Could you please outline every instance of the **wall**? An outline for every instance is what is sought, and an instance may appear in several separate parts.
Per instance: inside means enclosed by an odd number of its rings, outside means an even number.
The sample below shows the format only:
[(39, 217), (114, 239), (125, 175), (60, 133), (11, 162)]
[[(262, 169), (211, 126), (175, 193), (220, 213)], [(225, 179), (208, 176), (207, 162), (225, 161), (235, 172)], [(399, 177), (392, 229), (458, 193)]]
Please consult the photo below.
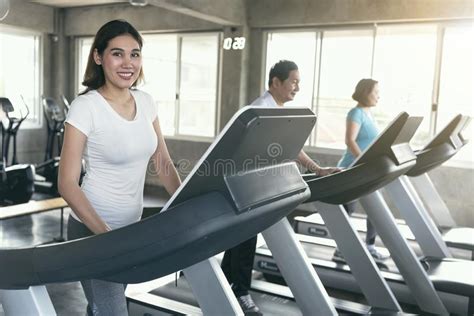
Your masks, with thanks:
[(397, 21), (417, 21), (435, 19), (473, 18), (473, 2), (469, 0), (401, 0), (391, 1), (369, 0), (296, 0), (292, 1), (284, 0), (261, 0), (257, 1), (247, 0), (248, 10), (248, 22), (251, 27), (287, 27), (319, 25), (367, 23)]
[(2, 24), (33, 30), (46, 33), (54, 33), (54, 10), (53, 8), (33, 3), (26, 0), (10, 0), (10, 9), (8, 14), (5, 19), (0, 22)]
[(214, 23), (205, 21), (195, 18), (189, 17), (164, 9), (152, 6), (140, 7), (133, 7), (126, 3), (122, 4), (87, 7), (70, 8), (65, 10), (65, 36), (93, 36), (101, 26), (108, 21), (115, 19), (125, 19), (135, 26), (139, 31), (154, 31), (167, 32), (193, 30), (193, 31), (202, 30), (216, 29), (220, 27)]

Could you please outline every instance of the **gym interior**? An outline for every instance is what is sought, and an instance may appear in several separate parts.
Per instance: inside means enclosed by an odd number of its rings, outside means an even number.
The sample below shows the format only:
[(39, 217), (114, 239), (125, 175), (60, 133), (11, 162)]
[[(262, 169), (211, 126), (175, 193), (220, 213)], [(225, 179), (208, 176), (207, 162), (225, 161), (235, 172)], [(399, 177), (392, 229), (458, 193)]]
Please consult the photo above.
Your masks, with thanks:
[[(473, 140), (474, 8), (473, 0), (121, 0), (0, 0), (0, 114), (2, 130), (2, 160), (0, 196), (0, 315), (116, 315), (89, 307), (80, 280), (96, 279), (125, 284), (126, 315), (314, 315), (400, 313), (474, 314), (474, 149)], [(145, 79), (135, 87), (151, 96), (169, 154), (182, 183), (171, 196), (153, 158), (146, 164), (143, 192), (143, 218), (130, 226), (68, 242), (69, 198), (60, 194), (58, 179), (65, 129), (77, 97), (87, 88), (82, 84), (96, 33), (107, 21), (125, 20), (139, 32), (143, 40), (140, 54)], [(379, 100), (369, 111), (380, 132), (350, 165), (327, 174), (313, 174), (299, 162), (302, 151), (320, 167), (336, 167), (348, 148), (348, 112), (359, 103), (352, 98), (357, 83), (364, 78), (376, 79)], [(258, 234), (250, 291), (253, 306), (248, 307), (233, 294), (233, 283), (222, 273), (223, 252)], [(281, 60), (295, 62), (299, 76), (290, 98), (281, 110), (253, 103), (275, 83), (272, 71)], [(378, 235), (374, 246), (388, 259), (377, 260), (364, 245), (370, 220)], [(89, 161), (81, 161), (80, 178), (88, 179)], [(347, 214), (344, 206), (355, 200), (355, 213)], [(343, 255), (336, 261), (332, 254), (340, 250)], [(117, 138), (116, 147), (125, 145)]]

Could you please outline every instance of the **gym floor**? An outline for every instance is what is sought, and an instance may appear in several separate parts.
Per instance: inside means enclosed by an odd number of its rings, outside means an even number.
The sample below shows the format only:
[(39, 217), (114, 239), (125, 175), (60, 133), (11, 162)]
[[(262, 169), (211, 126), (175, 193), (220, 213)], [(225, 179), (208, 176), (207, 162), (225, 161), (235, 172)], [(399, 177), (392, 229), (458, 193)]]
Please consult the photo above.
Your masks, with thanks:
[[(60, 210), (42, 213), (0, 221), (0, 246), (3, 248), (16, 247), (27, 247), (50, 242), (55, 238), (59, 237)], [(80, 315), (85, 315), (86, 307), (87, 303), (79, 282), (74, 282), (70, 283), (66, 283), (46, 285), (55, 308), (58, 315), (69, 315), (73, 316)], [(70, 213), (70, 209), (65, 209), (65, 220)], [(64, 226), (66, 236), (66, 220)], [(0, 315), (3, 315), (3, 310), (1, 310)]]
[[(21, 247), (29, 247), (35, 245), (51, 242), (60, 235), (60, 210), (53, 211), (26, 216), (0, 221), (0, 248)], [(59, 316), (68, 316), (85, 315), (87, 303), (79, 282), (72, 282), (70, 283), (53, 284), (47, 285), (47, 289), (51, 298), (56, 311)], [(163, 190), (151, 188), (145, 188), (144, 204), (148, 209), (163, 206), (167, 198), (166, 194)], [(67, 219), (71, 209), (65, 209), (64, 235), (67, 236)], [(42, 196), (36, 195), (32, 199), (42, 199)], [(0, 316), (4, 315), (2, 308), (0, 304)]]

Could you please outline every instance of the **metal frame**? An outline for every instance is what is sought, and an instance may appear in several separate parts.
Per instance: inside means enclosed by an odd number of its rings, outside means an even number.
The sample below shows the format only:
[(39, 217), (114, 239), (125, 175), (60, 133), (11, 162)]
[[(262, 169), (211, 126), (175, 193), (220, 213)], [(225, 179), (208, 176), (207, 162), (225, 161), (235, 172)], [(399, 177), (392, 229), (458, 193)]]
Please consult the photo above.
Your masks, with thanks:
[(182, 270), (187, 280), (193, 291), (194, 296), (195, 296), (204, 315), (244, 315), (242, 310), (216, 259), (212, 257), (201, 262)]
[(349, 265), (352, 273), (365, 296), (369, 305), (392, 310), (401, 311), (402, 310), (386, 281), (381, 274), (374, 260), (350, 223), (349, 218), (342, 205), (334, 205), (321, 202), (313, 202), (312, 204), (317, 208), (332, 236), (343, 254), (346, 261)]
[(292, 292), (298, 305), (301, 309), (304, 315), (313, 315), (317, 310), (320, 315), (338, 315), (330, 300), (328, 295), (322, 283), (317, 275), (301, 245), (297, 239), (293, 230), (287, 219), (283, 218), (279, 222), (262, 232), (264, 239), (272, 253), (285, 280)]
[(427, 212), (423, 204), (406, 175), (401, 177), (386, 185), (385, 190), (391, 197), (392, 200), (410, 228), (413, 233), (425, 256), (439, 258), (450, 258), (452, 256), (448, 248), (435, 224)]
[(429, 176), (426, 173), (416, 177), (411, 177), (410, 180), (413, 185), (418, 193), (419, 196), (423, 198), (427, 201), (429, 201), (426, 206), (428, 208), (433, 219), (439, 227), (444, 228), (453, 228), (457, 226), (457, 225), (450, 213), (449, 209), (439, 194)]
[(13, 290), (0, 290), (0, 296), (3, 308), (6, 315), (27, 315), (50, 316), (56, 315), (54, 307), (47, 291), (46, 286), (34, 286), (27, 289)]
[(400, 233), (394, 218), (380, 192), (376, 191), (372, 193), (362, 197), (359, 200), (384, 243), (389, 250), (392, 257), (411, 292), (414, 298), (422, 310), (430, 313), (447, 315), (449, 314), (434, 287), (423, 267), (404, 237)]
[[(282, 273), (304, 315), (310, 315), (317, 311), (323, 315), (338, 315), (325, 289), (295, 235), (289, 221), (285, 218), (261, 233), (278, 263), (278, 266)], [(183, 270), (184, 275), (190, 285), (204, 315), (243, 315), (242, 311), (216, 259), (211, 258)]]

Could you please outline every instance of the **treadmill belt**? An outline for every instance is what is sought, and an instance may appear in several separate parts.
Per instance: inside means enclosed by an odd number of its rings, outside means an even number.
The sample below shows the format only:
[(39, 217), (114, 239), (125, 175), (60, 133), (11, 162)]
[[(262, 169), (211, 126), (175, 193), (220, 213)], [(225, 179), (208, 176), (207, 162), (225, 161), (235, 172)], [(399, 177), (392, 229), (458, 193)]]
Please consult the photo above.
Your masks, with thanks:
[(175, 281), (168, 283), (165, 285), (151, 291), (148, 293), (155, 295), (184, 303), (195, 307), (199, 307), (199, 306), (189, 286), (184, 277), (179, 277), (175, 283)]
[[(289, 299), (272, 295), (267, 293), (263, 293), (252, 291), (250, 291), (251, 296), (256, 304), (265, 315), (286, 315), (284, 316), (302, 315), (302, 314), (295, 302)], [(199, 307), (190, 287), (184, 277), (180, 277), (175, 284), (174, 281), (154, 290), (153, 290), (148, 293), (194, 306)]]
[[(334, 248), (325, 246), (321, 247), (310, 243), (302, 242), (303, 249), (304, 249), (309, 258), (314, 258), (328, 260), (332, 260), (334, 252)], [(389, 259), (383, 261), (383, 264), (378, 264), (379, 268), (383, 270), (395, 273), (399, 273), (397, 268), (395, 264), (391, 258), (387, 258)]]
[[(303, 248), (305, 252), (310, 259), (314, 259), (323, 260), (336, 263), (338, 268), (342, 270), (346, 270), (348, 265), (332, 261), (333, 256), (334, 254), (335, 248), (329, 245), (322, 244), (316, 243), (311, 243), (300, 240)], [(391, 258), (387, 258), (389, 259), (383, 261), (383, 263), (377, 263), (380, 270), (399, 274), (398, 270), (395, 264)], [(321, 238), (313, 237), (310, 239), (326, 241)], [(266, 243), (260, 248), (268, 250)]]

